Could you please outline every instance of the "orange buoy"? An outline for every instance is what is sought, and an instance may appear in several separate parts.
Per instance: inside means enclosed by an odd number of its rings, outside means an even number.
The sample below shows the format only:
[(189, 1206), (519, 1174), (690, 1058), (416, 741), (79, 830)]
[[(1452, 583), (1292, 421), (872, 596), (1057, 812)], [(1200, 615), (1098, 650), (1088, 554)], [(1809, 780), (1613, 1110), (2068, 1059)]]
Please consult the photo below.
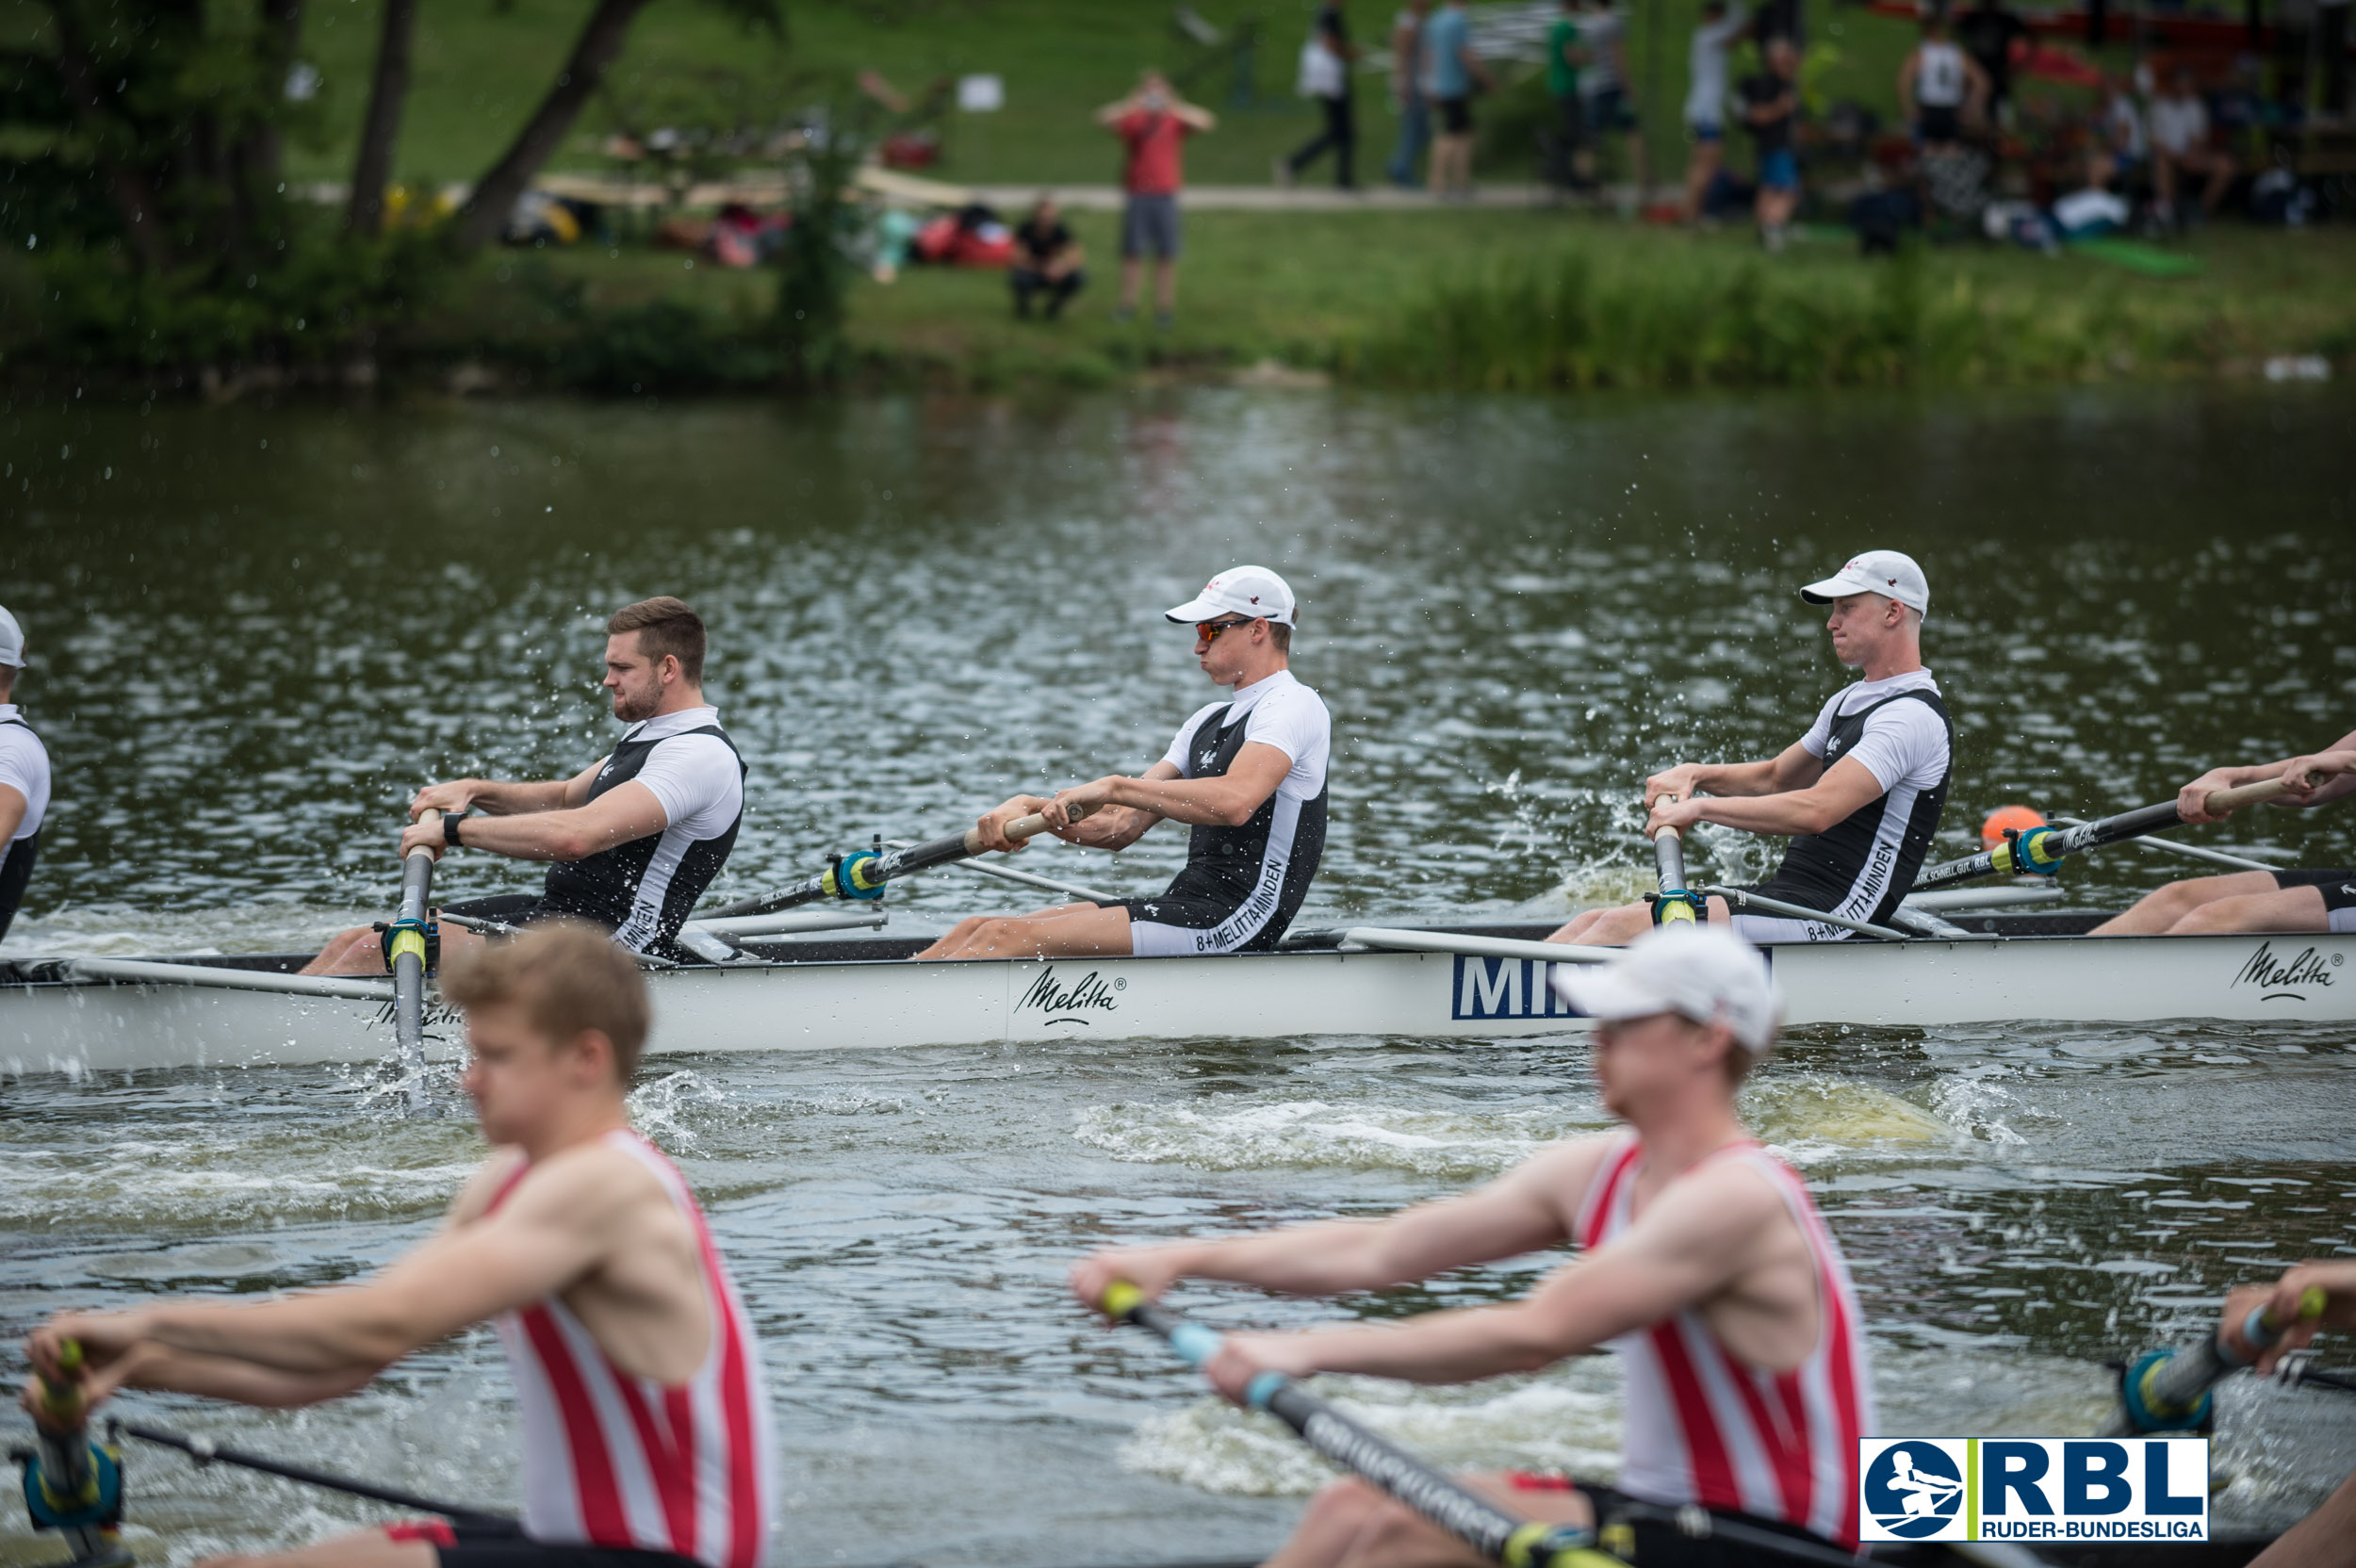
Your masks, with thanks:
[(1982, 830), (1983, 849), (1992, 849), (2004, 843), (2007, 830), (2023, 831), (2029, 828), (2047, 825), (2047, 820), (2042, 814), (2026, 806), (2007, 805), (1997, 808), (1986, 818)]

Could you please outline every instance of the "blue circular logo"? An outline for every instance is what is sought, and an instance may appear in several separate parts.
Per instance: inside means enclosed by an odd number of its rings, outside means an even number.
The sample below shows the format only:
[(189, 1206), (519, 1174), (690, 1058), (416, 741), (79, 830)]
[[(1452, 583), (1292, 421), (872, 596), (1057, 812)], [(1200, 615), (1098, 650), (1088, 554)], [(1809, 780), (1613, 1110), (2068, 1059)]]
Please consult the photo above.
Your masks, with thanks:
[(1886, 1447), (1866, 1470), (1863, 1502), (1877, 1527), (1900, 1538), (1918, 1539), (1938, 1534), (1960, 1511), (1965, 1486), (1955, 1462), (1944, 1450), (1929, 1443), (1906, 1441)]

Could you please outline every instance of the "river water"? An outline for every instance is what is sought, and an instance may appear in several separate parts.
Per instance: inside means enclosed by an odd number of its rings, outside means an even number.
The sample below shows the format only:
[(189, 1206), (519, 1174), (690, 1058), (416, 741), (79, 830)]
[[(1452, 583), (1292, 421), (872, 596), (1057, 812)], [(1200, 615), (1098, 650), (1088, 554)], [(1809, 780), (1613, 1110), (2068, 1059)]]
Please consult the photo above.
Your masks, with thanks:
[[(883, 400), (820, 406), (481, 404), (392, 410), (16, 405), (0, 415), (0, 597), (25, 621), (35, 655), (19, 693), (58, 762), (58, 803), (11, 953), (288, 950), (390, 906), (398, 805), (429, 777), (571, 774), (611, 740), (595, 687), (602, 614), (626, 598), (677, 591), (713, 625), (711, 687), (753, 771), (747, 824), (721, 897), (803, 874), (828, 849), (944, 831), (1009, 792), (1141, 767), (1209, 692), (1159, 611), (1236, 559), (1284, 570), (1305, 602), (1295, 667), (1335, 712), (1333, 839), (1303, 923), (1364, 915), (1554, 915), (1638, 887), (1635, 785), (1650, 765), (1780, 750), (1842, 678), (1794, 588), (1873, 544), (1912, 550), (1935, 585), (1926, 650), (1957, 715), (1952, 848), (2005, 801), (2089, 815), (2163, 797), (2208, 760), (2282, 754), (2344, 734), (2356, 709), (2356, 590), (2346, 394), (2171, 389), (1949, 399), (1494, 400), (1174, 391), (1050, 404)], [(636, 1096), (640, 1119), (704, 1193), (761, 1326), (787, 1469), (778, 1564), (927, 1558), (1039, 1565), (1250, 1554), (1276, 1542), (1319, 1472), (1276, 1430), (1214, 1404), (1151, 1343), (1093, 1329), (1059, 1293), (1061, 1270), (1094, 1243), (1385, 1209), (1492, 1175), (1556, 1135), (1602, 1125), (1581, 1041), (1225, 1040), (1207, 1009), (1198, 1037), (1163, 1043), (662, 1059)], [(1885, 1429), (1923, 1433), (2073, 1432), (2101, 1418), (2109, 1357), (2198, 1324), (2226, 1282), (2356, 1249), (2356, 1083), (2347, 1029), (2184, 1026), (1803, 1031), (1757, 1078), (1747, 1111), (1814, 1184), (1855, 1265), (1873, 1331)], [(365, 1071), (254, 1069), (70, 1079), (0, 1065), (0, 1375), (15, 1379), (20, 1331), (53, 1310), (182, 1291), (248, 1293), (347, 1280), (423, 1235), (481, 1148), (463, 1120), (405, 1121)], [(495, 1347), (480, 1335), (431, 1349), (359, 1397), (299, 1415), (250, 1415), (141, 1396), (165, 1420), (483, 1505), (513, 1505), (512, 1412)], [(1592, 1362), (1460, 1391), (1345, 1381), (1337, 1393), (1449, 1462), (1608, 1469), (1618, 1429), (1615, 1375)], [(145, 1451), (135, 1457), (135, 1546), (154, 1562), (306, 1539), (368, 1510)], [(2221, 1513), (2255, 1526), (2295, 1518), (2356, 1462), (2356, 1400), (2238, 1386), (2224, 1404)], [(1510, 1295), (1551, 1261), (1539, 1257), (1336, 1306), (1193, 1289), (1180, 1304), (1223, 1325), (1294, 1323)], [(2356, 857), (2346, 813), (2266, 813), (2208, 836), (2311, 865)], [(1007, 905), (996, 883), (944, 871), (894, 896), (895, 933)], [(1084, 881), (1146, 887), (1177, 863), (1175, 836), (1105, 862), (1056, 845), (1025, 862)], [(2119, 848), (2064, 876), (2086, 902), (2121, 901), (2178, 864)], [(450, 895), (521, 886), (520, 874), (466, 857), (440, 882)], [(1761, 847), (1717, 835), (1703, 864), (1724, 874), (1759, 869)], [(0, 1564), (57, 1555), (8, 1519)]]

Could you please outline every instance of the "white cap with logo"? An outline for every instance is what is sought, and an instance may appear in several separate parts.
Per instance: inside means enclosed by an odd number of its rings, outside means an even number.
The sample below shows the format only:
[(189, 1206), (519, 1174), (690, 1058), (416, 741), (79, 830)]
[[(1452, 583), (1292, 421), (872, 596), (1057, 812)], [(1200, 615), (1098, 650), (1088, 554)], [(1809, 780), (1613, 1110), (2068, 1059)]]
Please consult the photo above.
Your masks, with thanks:
[(4, 608), (0, 608), (0, 666), (18, 668), (24, 667), (24, 640), (21, 627), (12, 614)]
[(1725, 1023), (1743, 1049), (1755, 1055), (1764, 1054), (1774, 1042), (1782, 1015), (1782, 1000), (1759, 951), (1723, 925), (1672, 925), (1645, 932), (1618, 957), (1599, 965), (1557, 965), (1553, 986), (1558, 994), (1584, 1016), (1600, 1021), (1627, 1020), (1672, 1012), (1704, 1024)]
[(1849, 594), (1873, 593), (1896, 600), (1926, 616), (1929, 593), (1925, 574), (1911, 557), (1894, 550), (1869, 550), (1851, 558), (1836, 575), (1800, 589), (1804, 599), (1824, 604)]
[(1287, 584), (1276, 572), (1262, 566), (1247, 564), (1233, 567), (1212, 578), (1197, 597), (1166, 612), (1168, 620), (1183, 624), (1199, 624), (1225, 614), (1237, 614), (1294, 626), (1297, 602)]

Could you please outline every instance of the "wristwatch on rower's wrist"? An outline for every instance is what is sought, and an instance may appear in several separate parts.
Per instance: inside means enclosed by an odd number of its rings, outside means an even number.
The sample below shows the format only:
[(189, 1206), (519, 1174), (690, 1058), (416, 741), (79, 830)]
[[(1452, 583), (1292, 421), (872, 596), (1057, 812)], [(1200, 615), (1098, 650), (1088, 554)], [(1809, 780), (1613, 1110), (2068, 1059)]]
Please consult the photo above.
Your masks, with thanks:
[(459, 825), (470, 813), (466, 811), (444, 812), (441, 818), (441, 824), (445, 844), (449, 846), (462, 847), (459, 832)]

